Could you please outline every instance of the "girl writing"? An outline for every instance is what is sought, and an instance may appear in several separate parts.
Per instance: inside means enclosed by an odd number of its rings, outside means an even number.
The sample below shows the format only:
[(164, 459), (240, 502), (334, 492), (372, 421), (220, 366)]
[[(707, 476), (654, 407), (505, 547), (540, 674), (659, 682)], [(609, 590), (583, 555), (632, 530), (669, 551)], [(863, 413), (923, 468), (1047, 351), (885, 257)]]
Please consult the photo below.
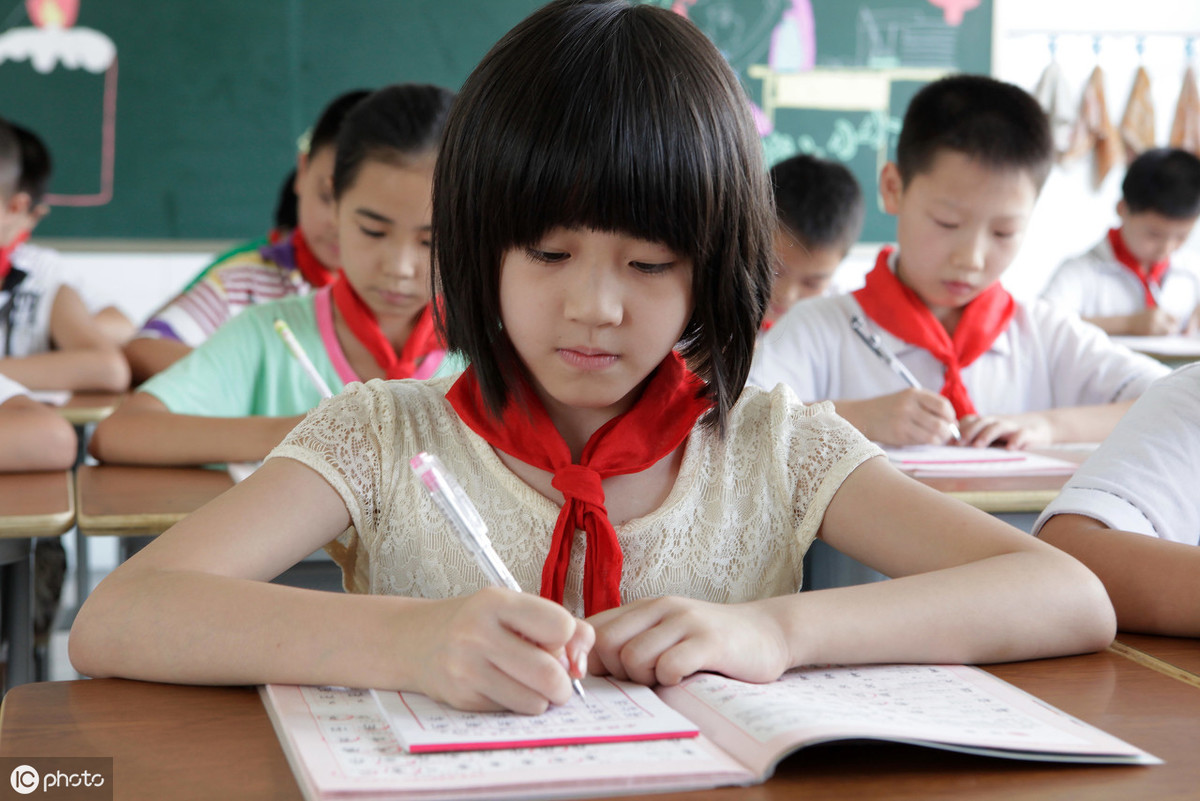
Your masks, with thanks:
[[(669, 684), (701, 669), (763, 682), (796, 665), (830, 662), (967, 662), (1040, 657), (1102, 648), (1114, 636), (1113, 613), (1099, 581), (1073, 559), (895, 472), (877, 449), (823, 404), (802, 407), (787, 390), (743, 389), (770, 283), (773, 213), (755, 129), (737, 79), (708, 40), (686, 20), (656, 7), (583, 0), (558, 0), (536, 12), (501, 40), (466, 81), (447, 124), (434, 187), (435, 280), (446, 295), (442, 323), (449, 347), (470, 357), (472, 366), (458, 378), (356, 385), (310, 414), (253, 476), (161, 537), (107, 578), (78, 615), (70, 644), (74, 663), (83, 673), (202, 683), (321, 683), (414, 689), (464, 708), (536, 712), (571, 699), (570, 676), (582, 670)], [(500, 554), (526, 593), (492, 588), (406, 465), (419, 450), (438, 454), (478, 504)], [(803, 553), (816, 536), (897, 579), (858, 587), (799, 593)], [(354, 593), (333, 596), (263, 583), (336, 535), (332, 548)]]
[(451, 366), (436, 340), (430, 306), (430, 212), (433, 165), (452, 93), (438, 87), (408, 84), (385, 87), (358, 103), (347, 116), (338, 137), (331, 192), (336, 201), (342, 269), (330, 285), (316, 291), (250, 307), (222, 327), (187, 357), (150, 379), (95, 430), (91, 443), (92, 454), (105, 461), (157, 464), (197, 464), (261, 460), (323, 395), (284, 344), (273, 324), (280, 318), (290, 327), (329, 388), (335, 391), (348, 382), (377, 378), (428, 377)]

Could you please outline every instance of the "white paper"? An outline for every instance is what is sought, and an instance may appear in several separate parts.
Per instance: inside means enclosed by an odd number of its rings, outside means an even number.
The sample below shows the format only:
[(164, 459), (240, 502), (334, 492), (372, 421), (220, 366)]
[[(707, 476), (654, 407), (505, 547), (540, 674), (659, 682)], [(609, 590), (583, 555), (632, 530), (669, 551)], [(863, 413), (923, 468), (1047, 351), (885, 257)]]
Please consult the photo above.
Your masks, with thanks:
[(950, 446), (914, 446), (901, 448), (884, 448), (885, 452), (892, 464), (900, 469), (918, 476), (956, 475), (960, 476), (1047, 475), (1071, 475), (1078, 467), (1077, 463), (1032, 452), (999, 448), (981, 448)]

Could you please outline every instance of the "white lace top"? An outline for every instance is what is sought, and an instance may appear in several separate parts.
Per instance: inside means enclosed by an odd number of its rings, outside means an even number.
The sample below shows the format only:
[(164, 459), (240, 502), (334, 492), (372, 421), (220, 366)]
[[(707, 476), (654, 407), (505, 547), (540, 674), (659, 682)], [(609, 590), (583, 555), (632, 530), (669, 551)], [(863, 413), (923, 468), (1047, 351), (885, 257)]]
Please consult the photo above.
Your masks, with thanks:
[[(355, 383), (313, 411), (270, 455), (295, 459), (319, 473), (343, 497), (353, 525), (326, 548), (343, 569), (346, 590), (442, 599), (472, 592), (489, 583), (407, 465), (419, 450), (438, 455), (474, 501), (489, 528), (494, 547), (525, 591), (536, 593), (560, 507), (514, 476), (484, 440), (465, 426), (444, 397), (454, 377), (429, 380)], [(802, 583), (802, 557), (814, 538), (826, 508), (842, 481), (864, 460), (882, 453), (824, 403), (803, 407), (785, 386), (770, 392), (748, 387), (732, 410), (725, 439), (699, 427), (690, 434), (676, 482), (660, 509), (615, 528), (625, 558), (620, 591), (623, 601), (673, 594), (730, 604), (797, 591)], [(585, 539), (577, 530), (563, 604), (577, 615), (582, 612), (581, 590)]]

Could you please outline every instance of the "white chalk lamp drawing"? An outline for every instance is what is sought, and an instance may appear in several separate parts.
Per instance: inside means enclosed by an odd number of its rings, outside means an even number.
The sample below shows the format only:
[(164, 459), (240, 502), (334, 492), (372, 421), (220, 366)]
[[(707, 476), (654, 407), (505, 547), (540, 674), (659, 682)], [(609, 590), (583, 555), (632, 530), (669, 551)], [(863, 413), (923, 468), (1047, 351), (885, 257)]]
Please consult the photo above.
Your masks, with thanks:
[(26, 0), (26, 8), (33, 26), (12, 28), (0, 34), (0, 65), (6, 61), (28, 61), (38, 73), (47, 74), (58, 68), (73, 70), (81, 69), (104, 77), (99, 186), (96, 192), (85, 194), (48, 194), (45, 200), (52, 206), (104, 206), (112, 199), (115, 152), (115, 126), (117, 87), (117, 59), (116, 46), (108, 36), (96, 30), (75, 26), (80, 0)]

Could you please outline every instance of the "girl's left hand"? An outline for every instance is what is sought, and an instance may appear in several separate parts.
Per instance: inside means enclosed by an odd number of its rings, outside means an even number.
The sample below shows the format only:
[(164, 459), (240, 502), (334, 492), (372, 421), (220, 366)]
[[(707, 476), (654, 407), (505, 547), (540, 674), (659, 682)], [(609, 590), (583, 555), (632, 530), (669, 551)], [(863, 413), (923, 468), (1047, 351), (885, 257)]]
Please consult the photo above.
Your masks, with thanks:
[(596, 631), (596, 641), (589, 657), (589, 672), (598, 675), (608, 674), (647, 685), (673, 685), (698, 671), (713, 671), (742, 681), (763, 682), (776, 680), (790, 665), (788, 647), (781, 627), (761, 602), (722, 604), (676, 597), (663, 597), (632, 602), (587, 618)]
[(1043, 419), (1034, 415), (1002, 415), (988, 416), (970, 415), (960, 419), (959, 424), (961, 436), (957, 444), (970, 447), (990, 447), (1001, 446), (1010, 450), (1016, 450), (1049, 446), (1053, 441), (1053, 436), (1048, 423)]

